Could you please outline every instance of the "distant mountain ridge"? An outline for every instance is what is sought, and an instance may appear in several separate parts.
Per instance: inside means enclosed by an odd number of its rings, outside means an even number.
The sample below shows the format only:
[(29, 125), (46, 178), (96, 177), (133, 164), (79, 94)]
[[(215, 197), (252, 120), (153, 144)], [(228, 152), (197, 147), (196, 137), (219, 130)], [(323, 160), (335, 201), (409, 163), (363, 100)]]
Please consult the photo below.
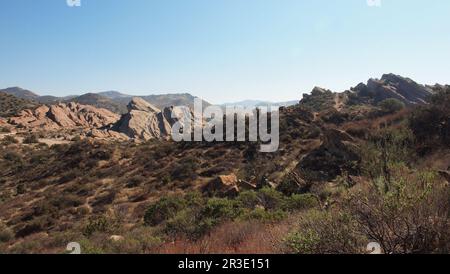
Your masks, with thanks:
[(274, 102), (259, 100), (243, 100), (245, 101), (241, 101), (230, 103), (226, 103), (221, 105), (222, 107), (233, 106), (239, 106), (248, 108), (248, 107), (252, 108), (266, 106), (272, 106), (287, 107), (292, 106), (298, 104), (298, 100), (287, 101), (283, 102)]
[[(141, 96), (136, 96), (125, 94), (115, 91), (99, 92), (98, 94), (107, 97), (117, 103), (127, 106), (131, 102), (133, 98), (141, 98), (156, 107), (160, 109), (173, 106), (187, 106), (193, 109), (194, 98), (199, 98), (188, 93), (170, 94), (147, 95)], [(203, 106), (207, 106), (211, 105), (210, 103), (203, 100)]]
[[(49, 96), (41, 96), (31, 91), (17, 87), (12, 87), (0, 90), (0, 92), (6, 93), (21, 99), (30, 100), (43, 104), (53, 105), (53, 104), (74, 102), (85, 105), (91, 105), (100, 108), (106, 109), (118, 114), (123, 114), (127, 112), (127, 105), (131, 102), (133, 98), (138, 97), (143, 99), (149, 103), (160, 109), (173, 106), (184, 106), (193, 107), (194, 100), (196, 97), (188, 93), (170, 94), (147, 95), (143, 96), (135, 96), (122, 93), (115, 91), (108, 91), (96, 93), (88, 93), (77, 96), (75, 95), (63, 97)], [(203, 100), (203, 106), (207, 106), (211, 105), (210, 103)]]
[(103, 108), (115, 113), (122, 114), (127, 112), (127, 110), (126, 106), (107, 97), (103, 96), (99, 94), (92, 93), (88, 93), (65, 101), (75, 102), (79, 104), (86, 105), (90, 105), (94, 106), (98, 108)]
[(18, 98), (29, 100), (35, 100), (40, 96), (35, 93), (31, 91), (17, 87), (11, 87), (4, 89), (0, 90), (0, 92), (12, 95)]
[(38, 103), (32, 100), (25, 99), (21, 98), (19, 98), (11, 94), (0, 92), (0, 116), (5, 117), (13, 116), (25, 109), (32, 109), (37, 107)]

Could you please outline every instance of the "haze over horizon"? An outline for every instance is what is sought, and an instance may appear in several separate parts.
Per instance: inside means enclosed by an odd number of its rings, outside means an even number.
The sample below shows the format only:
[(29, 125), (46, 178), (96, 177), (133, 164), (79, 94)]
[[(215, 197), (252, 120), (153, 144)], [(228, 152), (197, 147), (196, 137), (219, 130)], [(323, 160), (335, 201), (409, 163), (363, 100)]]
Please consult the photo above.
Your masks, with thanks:
[(113, 90), (132, 95), (142, 95), (166, 93), (190, 93), (213, 103), (223, 103), (251, 99), (274, 101), (296, 100), (316, 86), (342, 91), (370, 78), (378, 78), (385, 73), (399, 74), (424, 84), (449, 83), (450, 67), (450, 36), (445, 35), (450, 27), (450, 2), (443, 0), (430, 1), (416, 0), (382, 0), (380, 7), (369, 6), (365, 0), (334, 1), (324, 0), (307, 1), (287, 0), (281, 4), (275, 0), (159, 1), (136, 0), (132, 2), (116, 0), (106, 1), (81, 0), (81, 7), (68, 7), (65, 0), (49, 1), (3, 1), (0, 5), (0, 61), (0, 88), (18, 86), (45, 95), (59, 96)]

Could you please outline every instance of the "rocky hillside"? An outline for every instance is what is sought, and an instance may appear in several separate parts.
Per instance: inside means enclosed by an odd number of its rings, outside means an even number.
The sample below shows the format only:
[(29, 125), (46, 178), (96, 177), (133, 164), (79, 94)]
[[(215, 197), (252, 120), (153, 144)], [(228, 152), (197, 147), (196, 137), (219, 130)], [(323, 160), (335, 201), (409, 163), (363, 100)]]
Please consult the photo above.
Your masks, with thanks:
[(315, 111), (320, 111), (332, 108), (339, 110), (346, 107), (353, 106), (360, 106), (364, 105), (377, 106), (382, 102), (388, 99), (394, 99), (408, 106), (420, 105), (427, 104), (430, 97), (437, 90), (444, 88), (444, 86), (437, 85), (435, 86), (427, 86), (421, 85), (408, 78), (393, 74), (385, 74), (379, 79), (369, 79), (367, 84), (361, 83), (355, 87), (341, 93), (318, 87), (315, 87), (310, 94), (304, 94), (301, 104), (310, 108)]
[(38, 106), (38, 105), (39, 104), (34, 101), (17, 97), (13, 95), (0, 92), (0, 117), (7, 117), (15, 115), (21, 111), (25, 109), (32, 109)]
[(426, 104), (427, 100), (432, 94), (433, 90), (425, 86), (421, 85), (410, 79), (393, 74), (384, 74), (381, 79), (371, 79), (365, 84), (360, 84), (351, 90), (353, 91), (360, 100), (370, 103), (376, 104), (386, 99), (393, 98), (398, 100), (408, 105)]
[(106, 126), (115, 122), (119, 119), (120, 116), (105, 109), (99, 109), (92, 106), (82, 105), (75, 103), (70, 103), (66, 104), (60, 103), (61, 104), (47, 106), (43, 105), (34, 109), (29, 109), (21, 111), (18, 115), (9, 119), (10, 124), (23, 128), (34, 130), (52, 130), (78, 128), (97, 128)]

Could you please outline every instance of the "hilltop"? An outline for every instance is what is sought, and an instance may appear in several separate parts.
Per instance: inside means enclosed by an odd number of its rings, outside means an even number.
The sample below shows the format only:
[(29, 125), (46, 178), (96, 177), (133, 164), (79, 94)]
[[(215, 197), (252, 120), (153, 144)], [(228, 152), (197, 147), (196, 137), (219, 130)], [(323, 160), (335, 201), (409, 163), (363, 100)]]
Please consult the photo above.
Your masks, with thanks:
[(31, 91), (17, 87), (9, 87), (11, 88), (1, 89), (0, 88), (0, 93), (3, 93), (15, 96), (15, 97), (28, 100), (37, 100), (39, 96), (35, 93)]
[(16, 114), (25, 109), (32, 109), (38, 106), (38, 103), (34, 101), (26, 99), (19, 98), (13, 95), (0, 92), (0, 117), (7, 117), (12, 116)]

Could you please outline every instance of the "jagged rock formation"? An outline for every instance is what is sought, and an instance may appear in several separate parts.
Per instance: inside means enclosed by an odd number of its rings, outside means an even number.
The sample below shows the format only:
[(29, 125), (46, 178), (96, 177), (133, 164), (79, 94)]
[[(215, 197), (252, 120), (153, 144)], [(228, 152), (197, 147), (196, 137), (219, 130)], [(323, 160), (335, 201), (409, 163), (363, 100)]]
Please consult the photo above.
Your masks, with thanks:
[(315, 87), (311, 92), (311, 94), (305, 94), (304, 93), (303, 98), (300, 102), (301, 105), (309, 108), (315, 111), (321, 111), (328, 108), (332, 107), (335, 103), (335, 97), (336, 93), (334, 93), (330, 90), (324, 89), (319, 87)]
[[(161, 110), (139, 97), (134, 97), (128, 105), (128, 113), (121, 116), (121, 119), (110, 128), (107, 133), (103, 133), (103, 135), (107, 134), (117, 135), (117, 133), (124, 135), (132, 139), (139, 140), (164, 139), (169, 139), (171, 135), (172, 127), (175, 123), (185, 115), (182, 109), (173, 107), (168, 107)], [(98, 133), (96, 136), (100, 136)]]
[(393, 74), (385, 74), (379, 79), (372, 79), (368, 80), (367, 84), (361, 83), (347, 91), (340, 93), (333, 92), (324, 88), (316, 87), (312, 90), (310, 94), (305, 94), (300, 102), (301, 105), (309, 108), (317, 112), (325, 110), (335, 109), (338, 111), (344, 110), (346, 106), (353, 105), (378, 105), (382, 100), (393, 98), (398, 100), (409, 106), (414, 105), (426, 104), (429, 97), (437, 91), (445, 87), (437, 84), (433, 86), (427, 86), (421, 85), (408, 78)]
[(124, 134), (133, 139), (137, 139), (148, 140), (156, 138), (157, 139), (165, 139), (170, 136), (171, 126), (160, 110), (144, 100), (136, 97), (132, 99), (128, 106), (128, 113), (122, 116), (120, 120), (114, 125), (113, 130)]
[(368, 99), (376, 104), (386, 99), (394, 98), (408, 105), (425, 104), (429, 96), (432, 95), (432, 89), (428, 87), (419, 84), (408, 78), (406, 78), (393, 74), (384, 74), (381, 79), (370, 79), (367, 84), (368, 85), (361, 83), (351, 90), (359, 97)]
[(43, 105), (33, 110), (29, 109), (21, 111), (18, 116), (10, 118), (8, 121), (10, 124), (24, 128), (51, 130), (77, 128), (99, 128), (114, 123), (119, 119), (119, 115), (113, 113), (105, 109), (101, 109), (90, 106), (77, 104), (72, 102), (67, 104), (60, 104), (48, 106)]

